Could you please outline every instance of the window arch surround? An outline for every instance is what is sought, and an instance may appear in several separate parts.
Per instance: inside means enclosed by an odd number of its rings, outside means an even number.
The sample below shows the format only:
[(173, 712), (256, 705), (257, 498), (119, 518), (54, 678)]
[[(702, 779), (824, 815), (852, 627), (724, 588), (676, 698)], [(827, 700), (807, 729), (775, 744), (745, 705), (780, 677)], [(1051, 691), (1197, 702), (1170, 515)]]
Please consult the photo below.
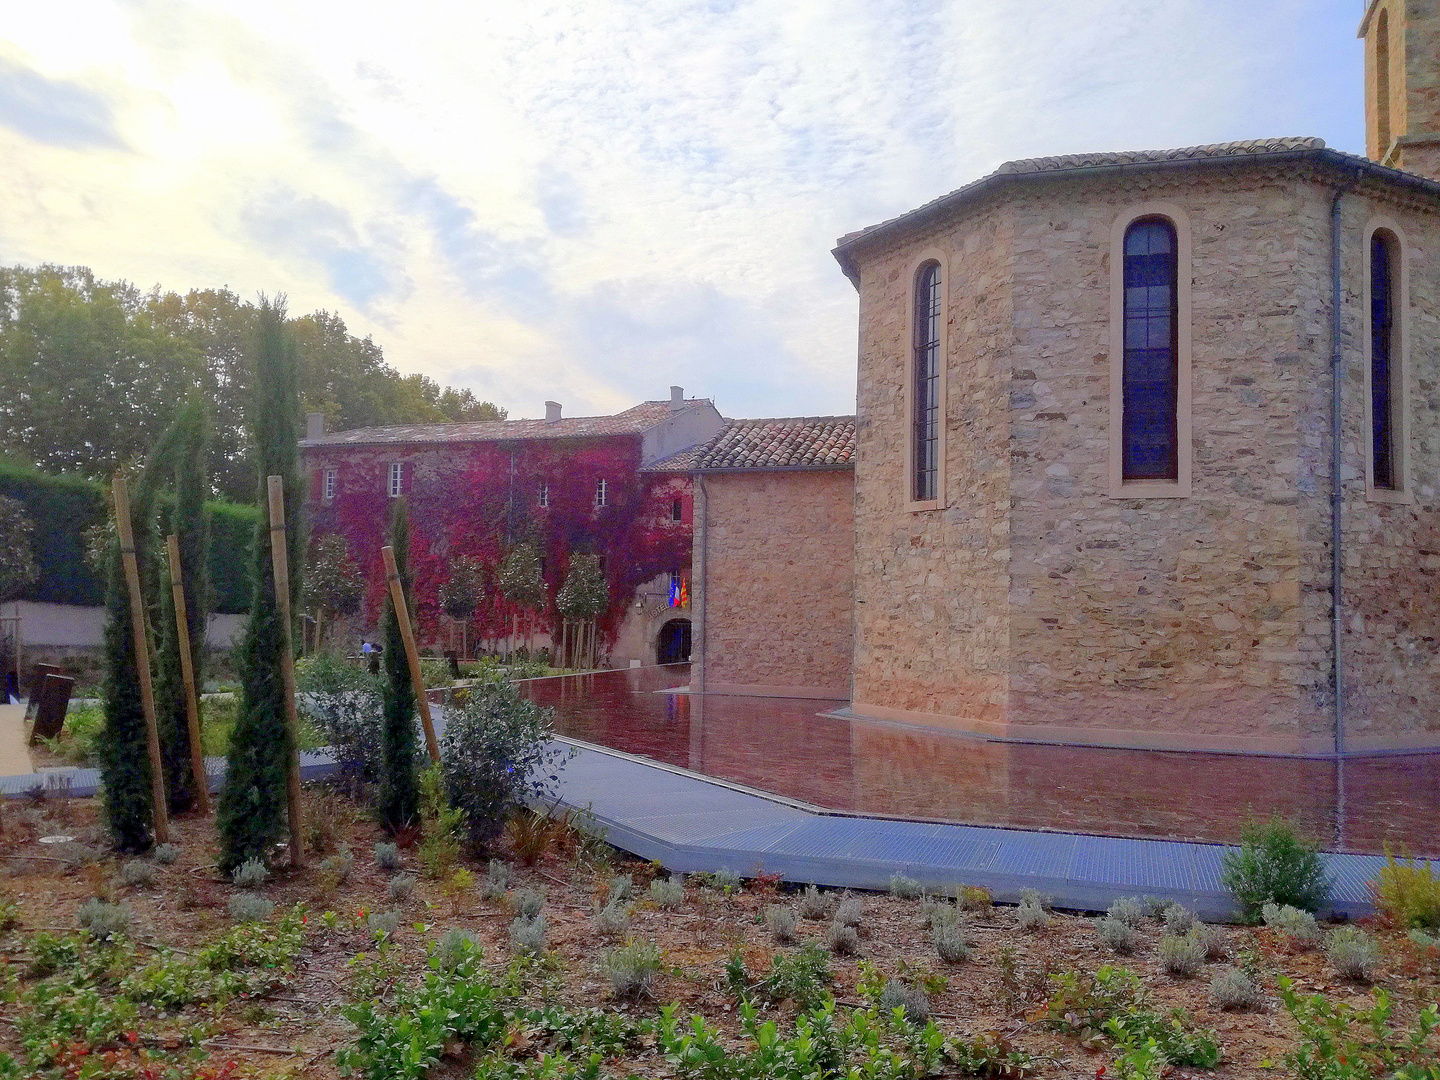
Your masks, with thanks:
[[(1164, 498), (1187, 497), (1191, 494), (1192, 448), (1191, 429), (1191, 301), (1192, 263), (1191, 228), (1187, 213), (1175, 203), (1152, 202), (1126, 208), (1114, 221), (1111, 234), (1110, 273), (1110, 304), (1109, 495), (1119, 498)], [(1135, 225), (1168, 224), (1174, 247), (1174, 293), (1169, 298), (1170, 320), (1167, 324), (1173, 376), (1173, 463), (1164, 470), (1166, 476), (1144, 475), (1127, 479), (1126, 410), (1126, 336), (1127, 314), (1126, 291), (1126, 241)], [(1137, 319), (1143, 314), (1135, 306), (1145, 301), (1142, 295), (1132, 302), (1128, 314)], [(1162, 313), (1158, 309), (1151, 313), (1158, 321)], [(1138, 454), (1131, 453), (1132, 470)], [(1132, 380), (1132, 394), (1140, 387)], [(1151, 473), (1161, 471), (1152, 468), (1141, 471)], [(1160, 322), (1150, 324), (1159, 332)]]
[(947, 256), (937, 249), (929, 249), (914, 256), (909, 267), (907, 345), (904, 364), (905, 440), (905, 506), (910, 511), (935, 510), (945, 506), (946, 388), (947, 383), (949, 270)]
[(1408, 476), (1410, 431), (1408, 391), (1409, 377), (1409, 307), (1410, 287), (1407, 238), (1399, 225), (1387, 217), (1372, 218), (1363, 229), (1364, 316), (1366, 325), (1363, 337), (1365, 381), (1364, 407), (1365, 427), (1365, 474), (1367, 499), (1377, 502), (1410, 503), (1413, 499)]

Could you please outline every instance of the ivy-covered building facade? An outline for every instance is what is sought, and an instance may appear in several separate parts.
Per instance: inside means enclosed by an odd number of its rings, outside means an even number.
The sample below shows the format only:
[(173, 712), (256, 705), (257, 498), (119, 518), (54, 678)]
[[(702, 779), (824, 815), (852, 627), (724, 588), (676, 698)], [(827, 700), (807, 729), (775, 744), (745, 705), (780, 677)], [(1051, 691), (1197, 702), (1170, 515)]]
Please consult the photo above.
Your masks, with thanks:
[[(596, 555), (608, 590), (609, 607), (595, 620), (601, 655), (615, 666), (689, 658), (689, 584), (693, 516), (692, 483), (686, 471), (664, 465), (688, 448), (706, 442), (725, 425), (711, 400), (684, 397), (680, 387), (671, 387), (671, 396), (606, 416), (564, 417), (559, 403), (547, 402), (545, 419), (370, 428), (327, 433), (320, 417), (311, 417), (300, 451), (309, 482), (308, 518), (312, 541), (328, 535), (341, 535), (366, 584), (358, 621), (371, 627), (383, 606), (384, 585), (380, 553), (393, 500), (404, 498), (409, 512), (415, 615), (422, 643), (438, 648), (458, 647), (461, 621), (468, 651), (519, 648), (555, 650), (562, 621), (555, 602), (576, 554)], [(521, 546), (537, 555), (545, 594), (528, 603), (507, 599), (502, 571), (507, 558)], [(475, 608), (463, 621), (444, 613), (445, 586), (463, 563), (478, 581)]]

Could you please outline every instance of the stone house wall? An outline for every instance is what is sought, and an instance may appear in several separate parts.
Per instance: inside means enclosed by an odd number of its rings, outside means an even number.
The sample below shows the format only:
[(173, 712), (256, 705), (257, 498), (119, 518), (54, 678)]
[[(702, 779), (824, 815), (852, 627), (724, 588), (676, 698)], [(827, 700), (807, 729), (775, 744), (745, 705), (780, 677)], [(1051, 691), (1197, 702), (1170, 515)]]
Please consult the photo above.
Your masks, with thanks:
[(852, 640), (853, 476), (848, 469), (766, 469), (700, 473), (703, 559), (695, 574), (696, 610), (704, 624), (696, 642), (705, 693), (849, 699)]
[[(855, 711), (1022, 738), (1182, 748), (1325, 751), (1333, 745), (1330, 626), (1330, 175), (1230, 167), (1116, 179), (1059, 177), (973, 204), (922, 230), (871, 245), (860, 260), (861, 355), (857, 459)], [(1371, 181), (1346, 198), (1342, 223), (1345, 300), (1345, 677), (1352, 748), (1433, 743), (1431, 711), (1440, 687), (1436, 454), (1437, 304), (1433, 247), (1440, 238), (1436, 208), (1406, 203), (1395, 189)], [(1112, 498), (1109, 447), (1112, 232), (1122, 211), (1153, 202), (1180, 207), (1191, 235), (1193, 484), (1187, 498)], [(1410, 481), (1415, 501), (1399, 506), (1366, 498), (1365, 461), (1367, 223), (1381, 214), (1405, 232), (1410, 269)], [(947, 281), (946, 497), (937, 511), (905, 506), (906, 379), (913, 274), (927, 250), (940, 253)]]
[[(1006, 207), (991, 204), (918, 238), (888, 246), (861, 266), (856, 446), (854, 708), (870, 715), (963, 718), (965, 725), (997, 732), (1004, 719), (1009, 680), (1007, 578), (1009, 475), (1006, 419), (1012, 322), (1010, 256), (1012, 216)], [(943, 484), (937, 510), (907, 510), (907, 397), (911, 332), (909, 313), (916, 269), (930, 257), (939, 261), (946, 300), (946, 363)]]

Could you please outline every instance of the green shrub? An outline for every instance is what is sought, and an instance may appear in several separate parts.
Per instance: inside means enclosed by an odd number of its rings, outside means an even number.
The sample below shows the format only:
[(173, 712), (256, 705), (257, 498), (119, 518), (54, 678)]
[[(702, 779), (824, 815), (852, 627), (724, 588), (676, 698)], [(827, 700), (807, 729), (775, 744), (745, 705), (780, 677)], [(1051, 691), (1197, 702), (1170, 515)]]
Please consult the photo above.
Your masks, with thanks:
[(622, 999), (636, 999), (653, 995), (654, 980), (661, 966), (662, 953), (659, 947), (653, 943), (633, 941), (607, 952), (601, 960), (601, 969), (611, 983), (615, 996)]
[(647, 892), (647, 898), (656, 907), (662, 910), (673, 910), (678, 908), (684, 903), (684, 883), (677, 877), (673, 876), (669, 878), (655, 878), (650, 882)]
[(1320, 941), (1320, 930), (1316, 920), (1312, 914), (1291, 906), (1268, 903), (1261, 908), (1262, 918), (1266, 926), (1282, 935), (1291, 946), (1306, 949), (1315, 947)]
[(122, 866), (120, 876), (123, 884), (129, 887), (141, 888), (148, 887), (154, 884), (157, 874), (156, 866), (152, 863), (140, 860), (127, 860)]
[(532, 918), (526, 918), (523, 914), (514, 919), (510, 928), (510, 938), (512, 946), (518, 953), (539, 956), (545, 951), (547, 934), (546, 919), (543, 913), (538, 913)]
[(798, 920), (794, 911), (782, 905), (770, 905), (766, 908), (764, 916), (766, 925), (774, 940), (780, 944), (789, 944), (795, 941), (798, 928)]
[(165, 843), (157, 846), (152, 853), (156, 863), (162, 865), (172, 865), (178, 860), (180, 853), (180, 848), (172, 843)]
[(1138, 930), (1131, 924), (1115, 917), (1107, 916), (1092, 921), (1097, 934), (1115, 953), (1127, 955), (1135, 950), (1141, 939)]
[(915, 899), (921, 896), (921, 885), (917, 880), (896, 872), (890, 877), (889, 890), (891, 896), (902, 899)]
[(80, 906), (76, 916), (78, 923), (97, 940), (104, 941), (124, 932), (130, 922), (130, 910), (126, 905), (110, 903), (97, 899), (90, 899)]
[(508, 815), (530, 799), (549, 801), (566, 753), (552, 747), (551, 713), (520, 696), (516, 686), (498, 676), (474, 686), (468, 694), (464, 706), (450, 710), (441, 746), (445, 782), (451, 803), (463, 811), (471, 845), (482, 850), (498, 836)]
[(901, 1009), (906, 1020), (913, 1024), (923, 1023), (930, 1018), (930, 999), (923, 989), (907, 985), (898, 979), (890, 979), (886, 983), (880, 995), (878, 1006), (882, 1012), (889, 1013), (897, 1009)]
[(859, 952), (859, 937), (855, 928), (837, 921), (830, 924), (826, 932), (826, 943), (828, 948), (837, 955), (849, 956)]
[(1360, 982), (1371, 982), (1380, 958), (1378, 947), (1372, 938), (1357, 927), (1343, 926), (1337, 928), (1328, 935), (1325, 944), (1325, 952), (1337, 974), (1345, 978)]
[(1188, 935), (1198, 924), (1198, 919), (1192, 911), (1178, 904), (1170, 904), (1165, 909), (1162, 916), (1165, 929), (1168, 934), (1181, 936)]
[(1199, 971), (1205, 959), (1205, 948), (1196, 936), (1188, 935), (1165, 934), (1159, 942), (1157, 954), (1162, 967), (1170, 974), (1183, 978), (1190, 978)]
[(377, 867), (384, 870), (393, 871), (400, 869), (402, 865), (402, 859), (399, 848), (395, 843), (382, 841), (375, 844), (374, 849), (374, 856)]
[(371, 912), (366, 919), (367, 929), (374, 935), (393, 937), (399, 930), (402, 918), (402, 913), (396, 909), (386, 912)]
[(381, 774), (382, 680), (361, 666), (350, 663), (337, 655), (322, 651), (297, 663), (298, 703), (304, 716), (320, 733), (331, 750), (344, 778), (368, 784), (378, 783)]
[(800, 913), (804, 918), (812, 920), (822, 920), (828, 915), (830, 907), (830, 896), (820, 891), (814, 884), (807, 886), (799, 899), (799, 907)]
[(274, 902), (252, 893), (239, 893), (232, 896), (228, 903), (228, 913), (232, 919), (239, 923), (248, 923), (263, 922), (269, 918), (274, 909)]
[(1428, 861), (1422, 864), (1407, 860), (1399, 862), (1387, 854), (1387, 862), (1370, 888), (1377, 912), (1392, 925), (1401, 928), (1440, 930), (1440, 881)]
[(258, 888), (268, 880), (269, 874), (263, 861), (253, 858), (246, 860), (235, 868), (231, 874), (231, 878), (235, 885), (242, 888), (249, 889)]
[(1224, 854), (1222, 881), (1234, 898), (1242, 916), (1250, 923), (1258, 922), (1265, 903), (1285, 905), (1317, 913), (1330, 895), (1331, 884), (1325, 873), (1324, 863), (1315, 845), (1303, 839), (1291, 824), (1278, 816), (1265, 823), (1251, 822), (1243, 829), (1241, 846)]
[(946, 963), (957, 964), (969, 959), (972, 949), (962, 926), (957, 922), (933, 924), (931, 932), (933, 944), (940, 959)]
[(614, 900), (604, 906), (596, 913), (594, 921), (596, 930), (602, 935), (610, 937), (622, 937), (629, 932), (631, 921), (631, 910), (629, 905), (620, 900)]
[(812, 943), (790, 952), (778, 953), (772, 958), (770, 971), (760, 982), (760, 987), (772, 1001), (792, 1000), (805, 1009), (816, 1007), (828, 996), (828, 986), (833, 980), (828, 957), (824, 949)]
[(835, 921), (843, 925), (854, 927), (858, 929), (864, 917), (864, 901), (857, 897), (845, 896), (836, 908)]
[(535, 919), (541, 912), (547, 900), (543, 891), (528, 887), (518, 891), (516, 898), (516, 908), (519, 915), (527, 919)]
[(1243, 1010), (1258, 1007), (1264, 1000), (1263, 994), (1252, 978), (1245, 972), (1237, 968), (1230, 968), (1214, 976), (1210, 984), (1208, 996), (1212, 1005), (1222, 1010)]
[(1147, 914), (1147, 905), (1138, 897), (1123, 897), (1116, 900), (1111, 904), (1107, 912), (1107, 917), (1131, 927), (1140, 927)]
[(1017, 924), (1021, 930), (1030, 933), (1044, 928), (1049, 925), (1051, 919), (1049, 914), (1041, 904), (1026, 896), (1017, 907), (1016, 912)]
[[(94, 566), (86, 555), (86, 530), (108, 526), (110, 516), (102, 484), (74, 475), (47, 475), (30, 468), (0, 462), (0, 494), (21, 501), (36, 527), (31, 541), (39, 576), (19, 598), (32, 601), (93, 607), (104, 604), (105, 590), (101, 567)], [(249, 564), (236, 554), (248, 551), (260, 513), (254, 507), (211, 501), (204, 506), (210, 540), (207, 560), (214, 596), (214, 611), (239, 614), (248, 610), (251, 588)], [(168, 517), (170, 499), (164, 495), (158, 499), (159, 510)]]
[(393, 903), (402, 903), (409, 899), (413, 892), (416, 880), (413, 876), (401, 874), (391, 878), (387, 884), (387, 897)]
[(989, 913), (993, 907), (993, 898), (989, 888), (982, 886), (963, 886), (958, 890), (957, 899), (957, 906), (964, 911), (983, 915)]

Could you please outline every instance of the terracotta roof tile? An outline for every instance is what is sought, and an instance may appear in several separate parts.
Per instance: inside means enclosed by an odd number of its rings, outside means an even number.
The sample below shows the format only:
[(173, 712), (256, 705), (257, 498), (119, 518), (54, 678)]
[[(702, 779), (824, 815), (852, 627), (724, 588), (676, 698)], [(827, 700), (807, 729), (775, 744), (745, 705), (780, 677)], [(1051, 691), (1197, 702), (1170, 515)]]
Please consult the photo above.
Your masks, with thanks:
[(808, 417), (734, 420), (720, 433), (695, 451), (693, 469), (698, 470), (717, 470), (852, 467), (855, 450), (855, 418), (851, 416)]
[[(564, 418), (554, 421), (535, 419), (362, 428), (336, 432), (314, 439), (301, 440), (301, 447), (348, 446), (390, 444), (483, 442), (640, 434), (662, 422), (672, 414), (670, 400), (644, 402), (614, 415)], [(686, 407), (709, 404), (708, 399), (687, 399)]]

